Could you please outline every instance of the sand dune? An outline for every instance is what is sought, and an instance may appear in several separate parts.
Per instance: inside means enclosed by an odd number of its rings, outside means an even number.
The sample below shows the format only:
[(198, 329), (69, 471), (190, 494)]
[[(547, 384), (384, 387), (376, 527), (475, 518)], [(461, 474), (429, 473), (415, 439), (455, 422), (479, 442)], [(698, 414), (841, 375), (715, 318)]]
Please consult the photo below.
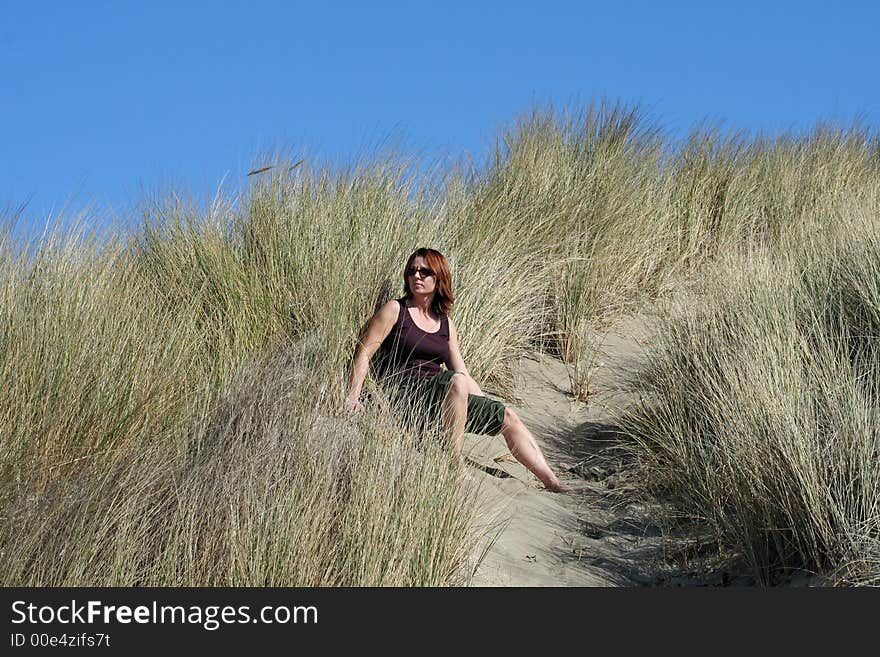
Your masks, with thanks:
[(642, 361), (649, 323), (643, 318), (629, 318), (594, 336), (599, 351), (590, 385), (594, 392), (586, 403), (576, 401), (571, 395), (567, 367), (558, 359), (537, 354), (521, 363), (520, 405), (511, 404), (534, 434), (552, 466), (566, 483), (577, 488), (576, 495), (557, 495), (544, 491), (536, 478), (512, 458), (501, 436), (492, 437), (467, 435), (464, 450), (472, 466), (469, 472), (477, 490), (480, 512), (478, 530), (487, 533), (474, 560), (473, 586), (626, 586), (713, 583), (723, 575), (699, 578), (691, 573), (672, 572), (660, 559), (663, 538), (652, 520), (652, 509), (625, 496), (632, 469), (624, 462), (614, 425), (614, 415), (631, 401), (626, 383)]

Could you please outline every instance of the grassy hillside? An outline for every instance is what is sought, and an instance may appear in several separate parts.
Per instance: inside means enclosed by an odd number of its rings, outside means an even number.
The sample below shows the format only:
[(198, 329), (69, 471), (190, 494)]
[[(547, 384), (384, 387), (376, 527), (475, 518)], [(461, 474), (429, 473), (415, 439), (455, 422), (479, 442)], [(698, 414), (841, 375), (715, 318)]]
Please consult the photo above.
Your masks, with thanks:
[(537, 346), (571, 363), (575, 396), (588, 396), (592, 353), (587, 331), (686, 287), (691, 301), (671, 311), (647, 377), (644, 404), (623, 420), (653, 486), (715, 529), (721, 547), (743, 554), (763, 578), (801, 568), (838, 574), (841, 581), (866, 582), (879, 577), (875, 337), (880, 320), (877, 226), (880, 221), (880, 142), (868, 129), (820, 127), (807, 134), (752, 138), (699, 130), (677, 143), (633, 108), (602, 104), (581, 109), (535, 110), (500, 130), (485, 169), (450, 168), (440, 183), (428, 182), (401, 156), (379, 152), (344, 169), (283, 161), (205, 210), (174, 193), (148, 204), (134, 234), (101, 241), (57, 233), (31, 252), (5, 241), (1, 250), (0, 445), (0, 571), (5, 585), (445, 585), (466, 582), (475, 510), (437, 441), (420, 442), (375, 403), (363, 417), (346, 417), (340, 405), (359, 331), (379, 301), (400, 293), (404, 259), (416, 246), (433, 246), (450, 258), (457, 297), (454, 313), (465, 361), (478, 381), (500, 394), (512, 394), (515, 360)]

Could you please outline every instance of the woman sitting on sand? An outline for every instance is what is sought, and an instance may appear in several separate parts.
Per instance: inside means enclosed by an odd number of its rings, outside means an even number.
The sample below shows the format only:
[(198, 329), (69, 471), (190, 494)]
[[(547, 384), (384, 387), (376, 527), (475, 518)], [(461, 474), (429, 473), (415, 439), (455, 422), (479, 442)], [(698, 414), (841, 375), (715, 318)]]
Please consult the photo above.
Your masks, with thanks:
[[(470, 375), (460, 354), (456, 329), (449, 315), (454, 300), (449, 269), (445, 256), (433, 249), (421, 248), (410, 255), (404, 273), (404, 297), (386, 302), (370, 320), (355, 356), (345, 407), (353, 411), (364, 410), (358, 398), (372, 358), (379, 350), (399, 389), (426, 402), (426, 414), (439, 410), (447, 436), (452, 444), (455, 457), (460, 460), (464, 433), (503, 435), (513, 456), (540, 479), (549, 491), (566, 492), (572, 490), (560, 482), (547, 463), (536, 441), (514, 411), (497, 401), (487, 398)], [(443, 363), (448, 369), (440, 370)]]

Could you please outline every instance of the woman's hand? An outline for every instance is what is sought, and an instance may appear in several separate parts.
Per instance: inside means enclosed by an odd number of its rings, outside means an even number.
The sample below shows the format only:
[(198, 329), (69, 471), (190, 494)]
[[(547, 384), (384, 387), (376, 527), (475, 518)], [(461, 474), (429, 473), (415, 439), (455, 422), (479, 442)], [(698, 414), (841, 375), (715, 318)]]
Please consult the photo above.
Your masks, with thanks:
[(345, 401), (345, 409), (350, 412), (364, 412), (364, 408), (361, 402), (357, 399), (347, 398)]

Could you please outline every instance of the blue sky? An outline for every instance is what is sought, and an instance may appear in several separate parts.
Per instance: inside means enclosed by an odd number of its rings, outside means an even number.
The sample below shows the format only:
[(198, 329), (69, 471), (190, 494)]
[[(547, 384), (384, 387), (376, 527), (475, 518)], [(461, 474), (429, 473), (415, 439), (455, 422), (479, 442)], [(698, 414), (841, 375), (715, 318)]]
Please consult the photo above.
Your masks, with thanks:
[(31, 2), (0, 0), (0, 211), (28, 202), (23, 221), (34, 227), (68, 204), (70, 213), (91, 205), (95, 222), (113, 212), (124, 215), (142, 195), (177, 185), (199, 198), (211, 197), (220, 183), (234, 190), (263, 153), (283, 147), (295, 155), (305, 150), (344, 160), (389, 136), (400, 138), (410, 151), (455, 158), (467, 153), (480, 161), (497, 130), (536, 104), (586, 103), (603, 97), (641, 105), (662, 127), (677, 133), (704, 119), (737, 128), (768, 133), (807, 128), (820, 119), (847, 123), (857, 116), (874, 129), (880, 124), (880, 47), (875, 33), (880, 22), (880, 2), (550, 2), (273, 2), (253, 0), (246, 2)]

